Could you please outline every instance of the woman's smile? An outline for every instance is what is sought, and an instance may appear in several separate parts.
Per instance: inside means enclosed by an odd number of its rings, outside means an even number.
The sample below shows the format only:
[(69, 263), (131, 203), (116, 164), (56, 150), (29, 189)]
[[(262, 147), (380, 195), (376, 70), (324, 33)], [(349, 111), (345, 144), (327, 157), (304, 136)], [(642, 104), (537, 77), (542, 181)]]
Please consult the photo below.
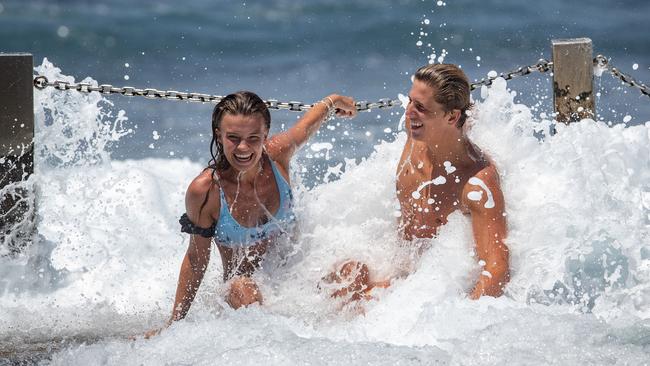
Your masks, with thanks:
[(235, 159), (239, 162), (242, 163), (246, 163), (251, 162), (254, 154), (251, 152), (252, 153), (244, 154), (234, 154)]

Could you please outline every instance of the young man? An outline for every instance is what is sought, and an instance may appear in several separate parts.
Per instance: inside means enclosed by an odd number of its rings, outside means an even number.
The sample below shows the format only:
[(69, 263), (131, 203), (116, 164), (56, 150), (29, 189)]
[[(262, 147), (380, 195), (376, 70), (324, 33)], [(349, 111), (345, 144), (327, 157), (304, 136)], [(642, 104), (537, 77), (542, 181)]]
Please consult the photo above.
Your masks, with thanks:
[[(439, 227), (447, 223), (448, 216), (457, 209), (471, 217), (477, 260), (483, 269), (469, 294), (469, 298), (476, 299), (484, 295), (497, 297), (503, 294), (503, 290), (509, 279), (509, 254), (505, 241), (507, 233), (503, 194), (500, 187), (498, 173), (494, 165), (467, 137), (463, 128), (467, 118), (466, 112), (470, 107), (470, 87), (467, 77), (457, 66), (448, 64), (436, 64), (422, 67), (415, 74), (406, 111), (406, 127), (408, 138), (401, 156), (397, 171), (397, 194), (401, 207), (400, 230), (406, 240), (435, 237)], [(347, 287), (334, 293), (333, 297), (352, 294), (351, 299), (364, 297), (372, 287), (389, 285), (391, 281), (370, 282), (366, 264), (351, 261), (344, 264), (339, 271), (323, 279), (329, 282), (347, 283)]]

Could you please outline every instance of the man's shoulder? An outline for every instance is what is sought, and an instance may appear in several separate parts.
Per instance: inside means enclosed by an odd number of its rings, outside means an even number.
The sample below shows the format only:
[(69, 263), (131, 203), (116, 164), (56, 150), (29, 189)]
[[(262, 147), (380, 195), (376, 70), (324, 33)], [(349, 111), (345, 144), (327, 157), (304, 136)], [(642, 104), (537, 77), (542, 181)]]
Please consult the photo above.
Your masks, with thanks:
[(479, 167), (477, 171), (470, 179), (475, 181), (480, 180), (489, 185), (494, 185), (499, 186), (499, 175), (498, 171), (493, 163), (489, 162), (485, 162), (483, 166)]
[(468, 179), (462, 191), (462, 202), (473, 211), (477, 210), (490, 209), (502, 204), (503, 200), (503, 196), (498, 172), (494, 164), (488, 163)]

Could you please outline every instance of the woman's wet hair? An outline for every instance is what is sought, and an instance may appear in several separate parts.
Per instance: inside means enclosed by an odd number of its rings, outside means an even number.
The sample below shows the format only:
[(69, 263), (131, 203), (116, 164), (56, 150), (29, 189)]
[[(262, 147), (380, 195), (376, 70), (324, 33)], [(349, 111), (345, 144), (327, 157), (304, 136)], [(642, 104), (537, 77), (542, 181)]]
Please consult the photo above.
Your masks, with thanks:
[[(263, 100), (253, 92), (247, 91), (241, 91), (227, 95), (215, 106), (212, 116), (212, 137), (210, 145), (210, 153), (212, 158), (206, 169), (212, 169), (212, 176), (211, 187), (218, 179), (217, 170), (222, 171), (227, 169), (231, 166), (224, 155), (223, 146), (218, 140), (216, 130), (220, 128), (222, 119), (225, 114), (248, 116), (259, 114), (263, 117), (267, 131), (270, 130), (271, 117), (267, 106)], [(199, 211), (199, 216), (207, 202), (210, 195), (210, 188), (208, 190)]]
[(466, 113), (472, 106), (470, 99), (470, 84), (468, 79), (464, 72), (457, 66), (452, 64), (434, 64), (424, 66), (418, 69), (414, 76), (415, 80), (423, 82), (433, 89), (435, 93), (435, 101), (443, 106), (445, 112), (450, 112), (455, 109), (460, 110), (461, 114), (456, 126), (460, 128), (465, 124), (467, 117)]
[(215, 106), (212, 116), (212, 139), (210, 145), (210, 151), (212, 158), (209, 167), (222, 171), (230, 167), (229, 163), (224, 155), (223, 146), (218, 140), (216, 130), (220, 128), (221, 122), (225, 114), (248, 116), (259, 114), (263, 117), (267, 131), (270, 130), (271, 116), (266, 104), (259, 96), (252, 92), (248, 91), (240, 91), (235, 93), (227, 95)]

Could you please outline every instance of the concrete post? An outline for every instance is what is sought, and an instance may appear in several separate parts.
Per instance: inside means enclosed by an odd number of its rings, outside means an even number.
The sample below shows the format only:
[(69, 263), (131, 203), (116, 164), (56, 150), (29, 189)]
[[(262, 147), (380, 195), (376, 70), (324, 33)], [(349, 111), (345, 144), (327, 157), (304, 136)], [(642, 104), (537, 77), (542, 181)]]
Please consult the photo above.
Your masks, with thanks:
[(595, 104), (593, 96), (593, 62), (592, 41), (588, 38), (577, 38), (575, 39), (564, 39), (552, 40), (553, 72), (554, 105), (557, 121), (567, 123), (573, 122), (585, 118), (594, 118)]
[(31, 54), (18, 53), (12, 54), (0, 54), (0, 211), (0, 253), (15, 252), (25, 245), (31, 233), (33, 226), (32, 217), (34, 204), (33, 199), (33, 194), (23, 187), (15, 184), (25, 180), (34, 172), (33, 146), (34, 132), (33, 82), (33, 59)]

